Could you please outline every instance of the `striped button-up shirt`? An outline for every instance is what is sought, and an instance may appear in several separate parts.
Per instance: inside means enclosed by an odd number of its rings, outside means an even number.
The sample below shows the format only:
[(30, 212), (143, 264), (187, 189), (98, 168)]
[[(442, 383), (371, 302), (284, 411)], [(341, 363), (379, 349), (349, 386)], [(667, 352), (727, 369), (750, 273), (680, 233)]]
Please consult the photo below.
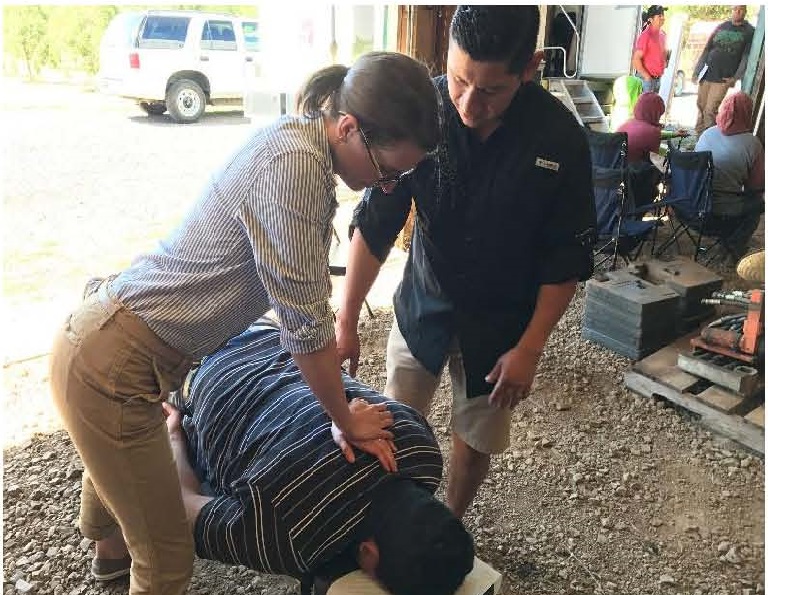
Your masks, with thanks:
[(142, 255), (112, 282), (111, 290), (163, 340), (183, 353), (198, 357), (210, 353), (273, 307), (283, 326), (282, 343), (291, 353), (309, 353), (324, 347), (334, 334), (332, 313), (329, 303), (331, 288), (327, 261), (332, 237), (332, 222), (337, 206), (329, 142), (322, 118), (286, 117), (252, 135), (248, 142), (211, 178), (202, 195), (180, 226), (151, 253)]
[[(183, 421), (193, 464), (200, 479), (216, 497), (201, 509), (194, 531), (197, 552), (200, 557), (241, 565), (266, 573), (298, 576), (315, 570), (348, 553), (348, 548), (366, 536), (358, 534), (371, 499), (371, 492), (394, 475), (386, 473), (375, 457), (357, 451), (356, 463), (349, 464), (331, 438), (330, 419), (302, 379), (292, 357), (282, 350), (276, 326), (260, 324), (228, 342), (227, 346), (204, 359), (191, 381)], [(434, 493), (442, 475), (442, 459), (435, 436), (423, 416), (404, 404), (390, 400), (344, 375), (347, 398), (363, 397), (372, 403), (386, 402), (393, 415), (398, 475), (412, 478)]]

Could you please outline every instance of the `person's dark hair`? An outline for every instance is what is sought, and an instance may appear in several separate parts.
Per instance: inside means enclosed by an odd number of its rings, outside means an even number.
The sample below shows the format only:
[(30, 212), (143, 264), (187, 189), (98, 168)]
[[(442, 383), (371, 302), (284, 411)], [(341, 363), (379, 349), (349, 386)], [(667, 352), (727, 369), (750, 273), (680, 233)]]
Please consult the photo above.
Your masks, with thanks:
[(660, 5), (651, 5), (647, 10), (642, 12), (641, 18), (642, 22), (642, 27), (643, 31), (649, 24), (649, 19), (655, 16), (662, 15), (665, 13), (664, 7)]
[(426, 489), (409, 479), (397, 479), (379, 488), (376, 492), (366, 517), (367, 527), (379, 550), (379, 564), (376, 571), (378, 581), (394, 595), (453, 595), (473, 567), (475, 552), (472, 538), (459, 519), (454, 516), (447, 506), (440, 502)]
[(358, 58), (350, 68), (340, 65), (329, 66), (314, 73), (306, 82), (297, 97), (298, 110), (309, 116), (318, 117), (324, 110), (334, 119), (342, 112), (355, 115), (371, 143), (380, 146), (389, 146), (400, 141), (411, 141), (426, 151), (433, 151), (439, 140), (439, 99), (427, 68), (421, 63), (406, 55), (392, 52), (369, 52)]
[(475, 61), (496, 62), (506, 62), (509, 74), (521, 74), (535, 52), (540, 21), (540, 13), (537, 5), (527, 5), (497, 6), (491, 5), (460, 5), (456, 10), (451, 21), (450, 34), (453, 41)]

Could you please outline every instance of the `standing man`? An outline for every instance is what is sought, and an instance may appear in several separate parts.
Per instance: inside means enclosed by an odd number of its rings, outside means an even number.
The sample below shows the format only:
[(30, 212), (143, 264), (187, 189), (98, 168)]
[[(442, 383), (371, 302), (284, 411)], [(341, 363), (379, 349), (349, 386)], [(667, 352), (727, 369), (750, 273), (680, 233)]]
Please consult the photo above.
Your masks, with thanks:
[(508, 446), (512, 411), (529, 393), (545, 343), (573, 297), (578, 282), (591, 276), (595, 220), (589, 148), (584, 130), (557, 98), (532, 81), (543, 54), (535, 51), (540, 19), (538, 6), (458, 6), (451, 23), (446, 75), (434, 79), (442, 104), (442, 139), (434, 160), (423, 162), (387, 195), (371, 187), (355, 210), (345, 292), (335, 325), (341, 361), (350, 360), (349, 372), (355, 375), (359, 354), (358, 321), (361, 305), (408, 214), (413, 196), (417, 214), (408, 261), (394, 299), (395, 318), (388, 342), (386, 394), (427, 413), (445, 364), (449, 366), (453, 387), (452, 447), (447, 492), (448, 507), (461, 518), (488, 472), (491, 453), (502, 453)]
[(661, 78), (668, 62), (668, 56), (666, 48), (666, 34), (661, 30), (665, 21), (664, 12), (664, 7), (659, 5), (651, 5), (645, 13), (645, 26), (637, 39), (632, 59), (632, 65), (636, 76), (642, 80), (642, 93), (659, 92)]
[(720, 24), (711, 34), (695, 67), (694, 78), (699, 80), (697, 103), (698, 116), (695, 128), (698, 136), (707, 129), (715, 125), (718, 109), (728, 90), (744, 75), (755, 28), (745, 20), (746, 12), (746, 5), (737, 5), (732, 8), (731, 19)]

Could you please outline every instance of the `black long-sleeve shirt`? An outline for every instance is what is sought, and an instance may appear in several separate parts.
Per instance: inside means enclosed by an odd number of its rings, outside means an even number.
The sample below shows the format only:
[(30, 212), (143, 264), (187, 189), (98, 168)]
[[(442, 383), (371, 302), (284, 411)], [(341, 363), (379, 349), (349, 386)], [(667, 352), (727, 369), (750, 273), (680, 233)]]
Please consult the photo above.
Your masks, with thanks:
[(430, 372), (439, 374), (452, 336), (458, 335), (466, 373), (468, 397), (488, 394), (493, 387), (483, 379), (499, 357), (516, 343), (532, 317), (540, 285), (588, 279), (592, 272), (592, 243), (595, 233), (595, 211), (591, 181), (590, 153), (584, 130), (562, 103), (537, 84), (527, 83), (520, 88), (503, 116), (502, 124), (483, 143), (461, 120), (449, 97), (446, 76), (434, 80), (442, 98), (444, 146), (388, 195), (377, 189), (368, 189), (355, 211), (352, 226), (358, 227), (371, 252), (383, 262), (406, 218), (413, 197), (417, 212), (409, 257), (393, 302), (397, 323), (411, 351)]

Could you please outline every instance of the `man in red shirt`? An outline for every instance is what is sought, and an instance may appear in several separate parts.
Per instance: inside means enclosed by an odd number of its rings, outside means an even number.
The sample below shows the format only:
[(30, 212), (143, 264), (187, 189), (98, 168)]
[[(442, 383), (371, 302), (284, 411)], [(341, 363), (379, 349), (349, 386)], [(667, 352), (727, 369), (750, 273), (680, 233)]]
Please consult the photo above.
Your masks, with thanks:
[(666, 34), (661, 30), (665, 21), (664, 12), (664, 7), (659, 5), (651, 5), (645, 14), (646, 24), (642, 32), (637, 39), (632, 59), (632, 63), (635, 73), (642, 81), (642, 93), (659, 91), (661, 77), (667, 64)]

